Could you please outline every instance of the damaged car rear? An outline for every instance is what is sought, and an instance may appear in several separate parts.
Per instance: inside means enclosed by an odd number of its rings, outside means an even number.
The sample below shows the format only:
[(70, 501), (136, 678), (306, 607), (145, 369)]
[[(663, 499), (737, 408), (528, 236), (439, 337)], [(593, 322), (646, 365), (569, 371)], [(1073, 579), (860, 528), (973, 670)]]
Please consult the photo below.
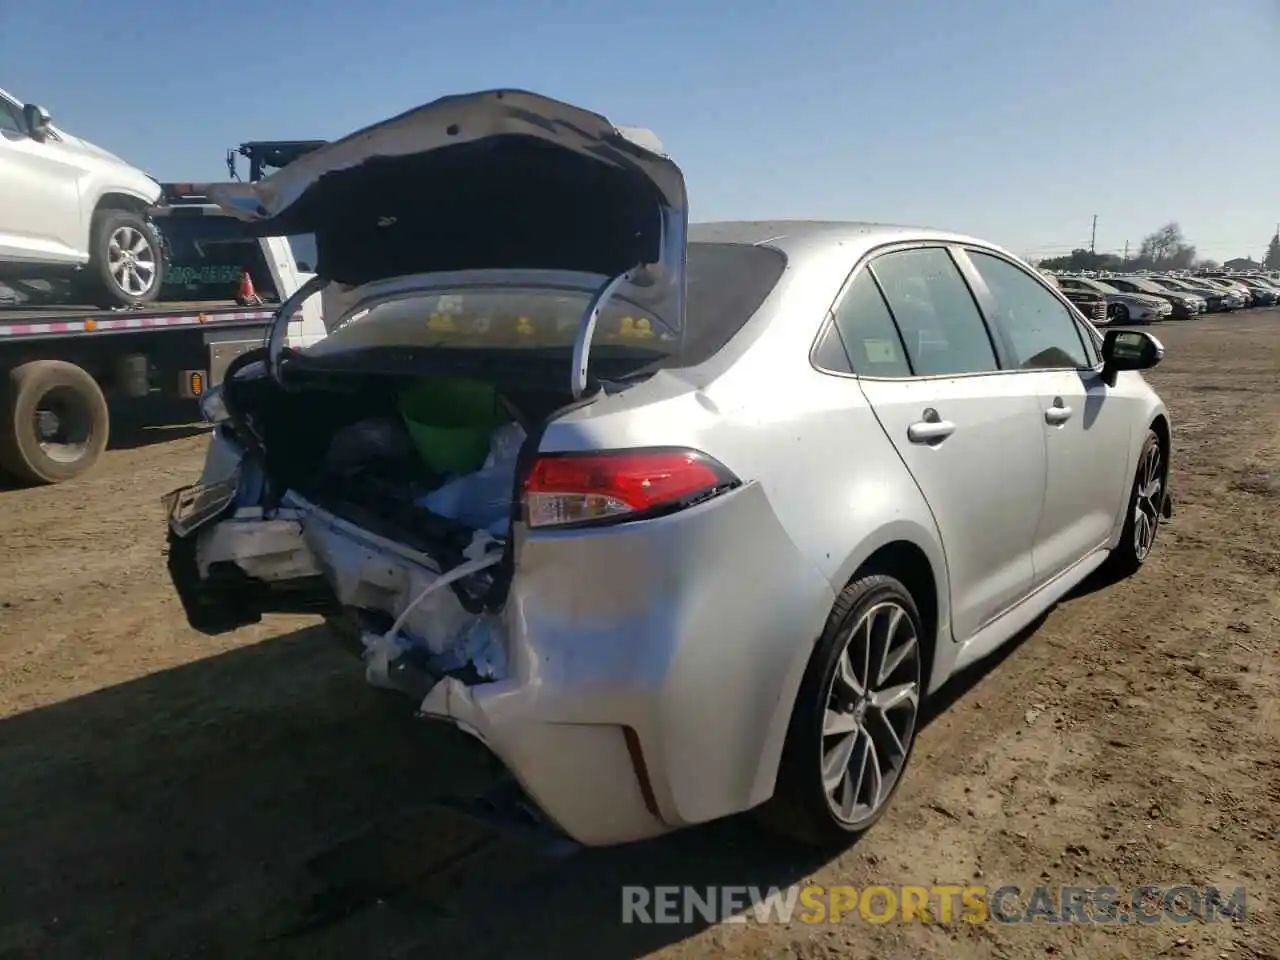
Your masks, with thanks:
[[(1170, 512), (1168, 412), (1140, 375), (1164, 356), (1157, 339), (1132, 329), (1099, 333), (1026, 263), (980, 239), (919, 227), (807, 221), (689, 224), (684, 177), (651, 135), (532, 93), (501, 91), (446, 98), (324, 146), (257, 184), (226, 187), (218, 201), (270, 234), (315, 234), (317, 277), (280, 308), (263, 350), (237, 358), (204, 408), (216, 427), (201, 482), (169, 495), (170, 571), (192, 626), (215, 634), (281, 611), (319, 613), (358, 657), (369, 682), (405, 693), (420, 715), (455, 724), (501, 761), (516, 788), (490, 797), (585, 845), (621, 844), (755, 808), (772, 827), (804, 843), (842, 846), (878, 821), (904, 777), (923, 701), (957, 672), (1006, 644), (1103, 563), (1120, 576), (1140, 568)], [(325, 296), (326, 339), (296, 352), (283, 346), (293, 310), (315, 294)]]
[[(279, 612), (319, 614), (362, 661), (369, 682), (412, 696), (423, 716), (448, 720), (476, 737), (503, 763), (551, 826), (585, 844), (623, 843), (744, 809), (768, 797), (759, 744), (786, 724), (787, 705), (761, 712), (757, 700), (792, 673), (796, 654), (822, 626), (801, 614), (828, 606), (831, 587), (797, 555), (760, 493), (695, 443), (716, 412), (686, 372), (709, 360), (771, 290), (786, 262), (775, 250), (708, 246), (700, 252), (700, 290), (716, 299), (710, 322), (691, 334), (685, 327), (687, 202), (682, 173), (647, 132), (619, 129), (597, 115), (531, 93), (500, 91), (445, 98), (327, 145), (256, 185), (227, 185), (215, 199), (266, 234), (306, 232), (317, 236), (317, 278), (281, 308), (265, 349), (239, 357), (204, 407), (216, 427), (201, 482), (168, 495), (170, 572), (193, 627), (220, 633)], [(768, 556), (796, 561), (732, 612), (709, 608), (693, 585), (760, 583)], [(290, 315), (323, 288), (328, 337), (300, 352), (282, 346)], [(727, 678), (704, 644), (729, 625), (749, 665)], [(723, 717), (700, 718), (709, 684), (722, 687)], [(707, 549), (748, 543), (729, 560)]]

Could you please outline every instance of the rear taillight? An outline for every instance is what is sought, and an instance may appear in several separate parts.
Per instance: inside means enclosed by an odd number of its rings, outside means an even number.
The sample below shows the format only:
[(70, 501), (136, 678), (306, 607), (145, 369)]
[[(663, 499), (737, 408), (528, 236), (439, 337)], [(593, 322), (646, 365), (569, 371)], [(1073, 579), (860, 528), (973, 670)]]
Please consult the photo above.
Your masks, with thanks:
[(524, 486), (524, 499), (528, 524), (535, 528), (613, 522), (646, 518), (680, 509), (738, 485), (738, 479), (718, 461), (697, 451), (679, 448), (652, 448), (622, 451), (543, 455), (536, 460)]

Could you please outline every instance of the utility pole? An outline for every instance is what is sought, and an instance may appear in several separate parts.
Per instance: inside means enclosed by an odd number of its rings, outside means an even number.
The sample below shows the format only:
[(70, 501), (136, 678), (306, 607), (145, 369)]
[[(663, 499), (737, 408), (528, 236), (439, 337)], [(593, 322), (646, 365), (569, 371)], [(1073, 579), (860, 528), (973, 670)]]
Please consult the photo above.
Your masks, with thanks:
[(1090, 254), (1096, 254), (1096, 231), (1098, 216), (1095, 214), (1092, 219)]
[(1130, 241), (1126, 240), (1124, 245), (1123, 262), (1127, 267), (1127, 263), (1129, 254), (1129, 242)]

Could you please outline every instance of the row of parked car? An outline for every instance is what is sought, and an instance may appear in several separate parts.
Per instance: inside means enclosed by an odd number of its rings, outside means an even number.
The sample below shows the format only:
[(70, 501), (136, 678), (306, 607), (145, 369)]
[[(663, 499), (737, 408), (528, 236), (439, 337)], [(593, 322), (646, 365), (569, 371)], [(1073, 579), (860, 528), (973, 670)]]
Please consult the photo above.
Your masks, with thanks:
[(1095, 323), (1148, 323), (1171, 319), (1191, 319), (1203, 313), (1227, 312), (1245, 308), (1274, 306), (1280, 302), (1280, 277), (1262, 273), (1248, 274), (1231, 274), (1221, 272), (1200, 274), (1145, 273), (1096, 275), (1092, 274), (1046, 274), (1046, 278), (1056, 285)]

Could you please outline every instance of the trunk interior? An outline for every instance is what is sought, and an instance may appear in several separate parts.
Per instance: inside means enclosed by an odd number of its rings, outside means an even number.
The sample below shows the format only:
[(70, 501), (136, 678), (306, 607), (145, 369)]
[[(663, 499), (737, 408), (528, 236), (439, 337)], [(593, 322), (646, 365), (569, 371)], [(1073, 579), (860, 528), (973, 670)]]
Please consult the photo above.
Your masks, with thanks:
[[(405, 391), (436, 387), (442, 380), (414, 381), (391, 376), (346, 374), (285, 391), (272, 379), (227, 377), (224, 395), (237, 437), (258, 450), (247, 458), (262, 464), (262, 482), (241, 480), (236, 507), (191, 538), (171, 540), (170, 567), (193, 625), (207, 633), (221, 633), (276, 611), (327, 615), (343, 641), (366, 660), (369, 682), (421, 696), (444, 675), (469, 676), (477, 682), (501, 676), (506, 653), (502, 611), (514, 565), (509, 526), (517, 514), (518, 487), (537, 450), (543, 423), (567, 402), (565, 392), (534, 388), (503, 390), (469, 381), (468, 410), (442, 409), (438, 392), (406, 416)], [(451, 433), (415, 433), (424, 411), (461, 428), (468, 443), (454, 449), (449, 465), (442, 464), (432, 439), (456, 440)], [(476, 406), (476, 395), (493, 405)]]
[[(526, 436), (535, 435), (549, 416), (569, 402), (566, 392), (524, 387), (493, 392), (495, 406), (484, 414), (494, 417), (489, 424), (466, 425), (466, 415), (449, 417), (450, 410), (439, 411), (452, 423), (464, 426), (472, 440), (481, 433), (499, 434), (505, 442), (500, 452), (486, 441), (471, 470), (444, 468), (431, 454), (428, 438), (415, 438), (403, 412), (403, 392), (416, 386), (414, 381), (380, 374), (366, 376), (351, 374), (303, 389), (283, 390), (271, 379), (236, 380), (227, 402), (263, 442), (269, 506), (291, 489), (324, 509), (360, 527), (429, 555), (446, 569), (457, 564), (477, 529), (488, 529), (495, 538), (504, 541), (506, 522), (511, 518), (519, 449)], [(479, 481), (485, 485), (485, 504), (460, 504), (455, 496), (447, 504), (429, 495), (446, 486), (465, 492)], [(496, 500), (503, 499), (500, 518)]]
[[(225, 399), (237, 439), (251, 448), (246, 460), (263, 468), (242, 473), (235, 506), (188, 538), (170, 538), (169, 566), (193, 627), (210, 635), (260, 620), (263, 613), (314, 613), (327, 617), (342, 641), (365, 659), (367, 681), (420, 697), (445, 675), (481, 682), (502, 676), (507, 651), (502, 612), (514, 566), (510, 524), (517, 515), (518, 487), (538, 449), (542, 425), (568, 401), (563, 390), (528, 388), (501, 390), (470, 380), (470, 411), (441, 410), (439, 393), (406, 415), (405, 389), (432, 388), (439, 380), (413, 381), (383, 374), (326, 376), (312, 387), (284, 390), (272, 379), (236, 378), (233, 371), (224, 382)], [(452, 434), (416, 434), (423, 410), (461, 427), (468, 440), (445, 467), (431, 445), (432, 437)], [(496, 407), (475, 407), (475, 388)], [(466, 424), (471, 415), (482, 415), (483, 425)]]

